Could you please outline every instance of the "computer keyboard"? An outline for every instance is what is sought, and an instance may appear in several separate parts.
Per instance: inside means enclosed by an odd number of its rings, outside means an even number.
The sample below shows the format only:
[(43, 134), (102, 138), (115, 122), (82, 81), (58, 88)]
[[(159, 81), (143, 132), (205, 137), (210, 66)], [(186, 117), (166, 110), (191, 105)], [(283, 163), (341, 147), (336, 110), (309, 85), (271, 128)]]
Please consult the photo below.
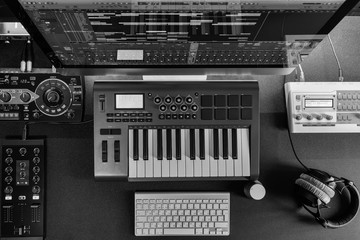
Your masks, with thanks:
[(218, 236), (228, 236), (230, 233), (230, 193), (226, 192), (135, 192), (135, 236), (194, 236), (192, 235), (207, 236), (211, 235)]

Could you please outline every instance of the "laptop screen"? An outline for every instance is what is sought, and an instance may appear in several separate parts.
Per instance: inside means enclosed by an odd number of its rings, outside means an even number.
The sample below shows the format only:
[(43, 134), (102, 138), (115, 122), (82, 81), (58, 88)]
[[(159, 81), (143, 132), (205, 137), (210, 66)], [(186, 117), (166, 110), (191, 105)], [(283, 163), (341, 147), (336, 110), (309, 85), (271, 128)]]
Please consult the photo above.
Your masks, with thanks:
[(49, 0), (5, 0), (11, 8), (21, 16), (22, 22), (53, 63), (59, 67), (162, 67), (172, 66), (189, 67), (226, 67), (287, 68), (296, 66), (311, 52), (342, 18), (353, 10), (359, 0), (230, 0), (223, 1), (215, 0)]

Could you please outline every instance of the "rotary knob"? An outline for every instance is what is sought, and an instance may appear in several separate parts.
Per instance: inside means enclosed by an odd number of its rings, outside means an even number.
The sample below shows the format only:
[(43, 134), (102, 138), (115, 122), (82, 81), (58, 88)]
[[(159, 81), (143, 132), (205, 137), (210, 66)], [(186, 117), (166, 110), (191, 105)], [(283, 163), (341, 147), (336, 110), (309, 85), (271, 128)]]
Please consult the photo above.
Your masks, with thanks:
[(10, 93), (6, 92), (1, 92), (0, 95), (0, 100), (2, 100), (4, 102), (9, 102), (11, 100), (11, 96)]
[(301, 120), (302, 119), (302, 115), (301, 114), (297, 114), (295, 117), (296, 120)]
[(30, 101), (31, 99), (31, 95), (27, 92), (23, 92), (20, 96), (20, 100), (25, 103)]
[(58, 105), (61, 104), (61, 95), (59, 91), (55, 89), (50, 89), (45, 92), (45, 100), (48, 105), (53, 107)]
[(313, 120), (313, 116), (311, 115), (307, 115), (306, 119), (307, 117), (307, 120)]

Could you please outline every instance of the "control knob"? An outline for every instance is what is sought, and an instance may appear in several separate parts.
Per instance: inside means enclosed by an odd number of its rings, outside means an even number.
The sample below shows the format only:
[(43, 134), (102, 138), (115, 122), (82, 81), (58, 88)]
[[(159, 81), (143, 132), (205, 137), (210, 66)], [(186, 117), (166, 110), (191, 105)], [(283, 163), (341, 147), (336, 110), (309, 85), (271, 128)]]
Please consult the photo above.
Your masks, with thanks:
[(325, 119), (326, 118), (328, 120), (332, 120), (333, 118), (334, 117), (330, 115), (326, 115)]
[(61, 102), (61, 94), (55, 89), (50, 89), (46, 91), (45, 96), (45, 100), (48, 104), (50, 106), (58, 106)]
[(73, 119), (75, 117), (75, 113), (73, 111), (69, 111), (67, 114), (67, 118), (69, 119)]
[(321, 115), (317, 115), (316, 118), (318, 120), (322, 120), (323, 119), (323, 115), (319, 114)]
[(26, 103), (27, 101), (28, 103), (31, 99), (31, 95), (27, 92), (23, 92), (20, 96), (20, 100)]
[(1, 92), (0, 95), (0, 100), (2, 100), (4, 102), (9, 102), (11, 100), (11, 96), (10, 93), (6, 92)]
[(302, 115), (301, 114), (297, 114), (295, 117), (296, 120), (301, 120), (302, 119)]
[(40, 113), (38, 112), (34, 112), (33, 115), (34, 120), (35, 119), (39, 119), (40, 117)]
[(307, 118), (306, 116), (307, 120), (313, 120), (313, 116), (310, 114), (311, 115), (307, 115)]

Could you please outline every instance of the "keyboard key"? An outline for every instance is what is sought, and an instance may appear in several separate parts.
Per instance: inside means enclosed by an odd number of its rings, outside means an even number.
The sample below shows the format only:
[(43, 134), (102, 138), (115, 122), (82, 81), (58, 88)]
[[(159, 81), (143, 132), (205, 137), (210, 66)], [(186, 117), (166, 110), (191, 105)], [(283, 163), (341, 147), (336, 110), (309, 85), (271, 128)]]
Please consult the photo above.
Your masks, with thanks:
[(163, 130), (159, 129), (157, 131), (157, 159), (159, 160), (163, 160), (163, 144), (162, 135), (162, 131)]
[(145, 161), (149, 159), (148, 154), (148, 150), (149, 146), (148, 145), (148, 129), (143, 129), (143, 160), (145, 160)]
[(191, 160), (195, 160), (195, 129), (190, 129), (190, 158)]
[(172, 158), (172, 142), (171, 129), (166, 129), (166, 152), (167, 152), (166, 154), (167, 160), (171, 160)]
[(204, 129), (200, 129), (199, 138), (200, 136), (199, 142), (200, 140), (200, 159), (203, 160), (205, 159), (205, 142)]

